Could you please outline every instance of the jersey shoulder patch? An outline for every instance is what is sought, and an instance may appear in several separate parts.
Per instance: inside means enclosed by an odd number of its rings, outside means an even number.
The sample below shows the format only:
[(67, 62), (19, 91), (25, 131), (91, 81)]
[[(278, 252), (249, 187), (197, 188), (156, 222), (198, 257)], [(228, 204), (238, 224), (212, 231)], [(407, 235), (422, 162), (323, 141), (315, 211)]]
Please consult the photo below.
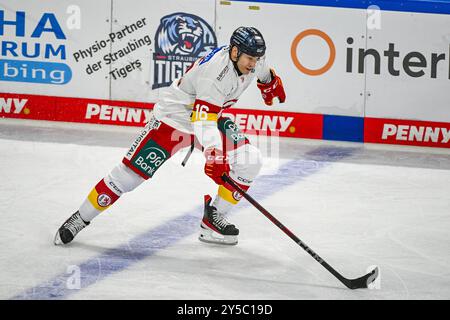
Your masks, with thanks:
[(202, 65), (210, 61), (213, 57), (215, 55), (225, 47), (226, 46), (222, 46), (217, 48), (216, 48), (209, 53), (209, 54), (205, 56), (199, 64), (200, 65)]

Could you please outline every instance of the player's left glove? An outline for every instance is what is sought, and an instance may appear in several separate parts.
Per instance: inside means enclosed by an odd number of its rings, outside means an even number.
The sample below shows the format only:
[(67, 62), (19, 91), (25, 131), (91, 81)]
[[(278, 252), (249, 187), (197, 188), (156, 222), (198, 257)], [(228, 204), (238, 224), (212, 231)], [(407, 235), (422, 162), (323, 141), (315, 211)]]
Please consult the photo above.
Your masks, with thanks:
[(206, 156), (206, 161), (204, 169), (206, 175), (210, 177), (215, 183), (221, 185), (225, 183), (221, 178), (223, 174), (229, 174), (230, 168), (228, 162), (228, 157), (223, 154), (221, 150), (214, 148), (209, 148), (204, 152), (205, 158)]
[(258, 79), (257, 86), (260, 90), (265, 103), (267, 105), (272, 106), (274, 97), (278, 97), (280, 103), (284, 102), (286, 97), (282, 82), (279, 76), (276, 75), (274, 70), (272, 69), (270, 70), (272, 77), (271, 82), (267, 83), (261, 83)]

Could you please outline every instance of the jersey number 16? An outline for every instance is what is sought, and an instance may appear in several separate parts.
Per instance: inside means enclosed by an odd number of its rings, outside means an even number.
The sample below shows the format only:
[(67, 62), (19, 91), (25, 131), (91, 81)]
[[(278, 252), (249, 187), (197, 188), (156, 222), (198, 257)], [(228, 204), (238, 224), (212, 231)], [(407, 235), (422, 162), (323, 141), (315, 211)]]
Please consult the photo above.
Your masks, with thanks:
[(208, 120), (208, 115), (209, 107), (205, 105), (197, 104), (195, 107), (195, 119), (203, 121)]

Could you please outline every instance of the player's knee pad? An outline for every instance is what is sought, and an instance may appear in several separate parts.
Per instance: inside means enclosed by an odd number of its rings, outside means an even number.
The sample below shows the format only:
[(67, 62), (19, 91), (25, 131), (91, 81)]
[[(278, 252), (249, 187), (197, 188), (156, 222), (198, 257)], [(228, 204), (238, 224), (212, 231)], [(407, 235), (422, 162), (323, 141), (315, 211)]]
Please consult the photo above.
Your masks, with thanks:
[(144, 181), (144, 179), (136, 174), (122, 163), (113, 168), (109, 174), (98, 182), (88, 195), (87, 199), (84, 201), (79, 210), (82, 217), (85, 221), (90, 221), (94, 218), (101, 212), (107, 209), (119, 199), (121, 195), (134, 189)]
[(245, 144), (233, 151), (229, 154), (230, 160), (231, 169), (230, 176), (238, 183), (246, 185), (250, 185), (255, 177), (257, 176), (263, 164), (262, 157), (260, 150), (256, 147), (250, 144)]
[(120, 196), (122, 194), (133, 190), (146, 180), (135, 173), (125, 165), (121, 163), (114, 167), (111, 171), (105, 178), (105, 182), (114, 192)]

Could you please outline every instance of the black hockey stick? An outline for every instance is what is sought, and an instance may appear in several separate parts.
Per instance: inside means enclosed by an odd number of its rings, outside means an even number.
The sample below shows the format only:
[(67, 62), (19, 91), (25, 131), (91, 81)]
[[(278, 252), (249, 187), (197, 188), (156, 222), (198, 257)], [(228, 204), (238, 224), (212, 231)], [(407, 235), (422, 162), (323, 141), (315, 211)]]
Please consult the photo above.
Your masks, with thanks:
[(182, 163), (183, 168), (184, 167), (189, 159), (194, 150), (195, 145), (194, 142), (192, 142), (190, 148), (187, 153)]
[(353, 279), (348, 279), (344, 277), (339, 273), (324, 260), (301, 240), (272, 215), (263, 207), (255, 200), (237, 185), (229, 176), (224, 174), (222, 177), (223, 180), (229, 184), (247, 200), (254, 206), (272, 222), (278, 227), (295, 242), (307, 252), (326, 269), (331, 273), (339, 280), (349, 289), (368, 288), (368, 285), (374, 281), (378, 277), (379, 271), (377, 266), (369, 273), (359, 278)]

